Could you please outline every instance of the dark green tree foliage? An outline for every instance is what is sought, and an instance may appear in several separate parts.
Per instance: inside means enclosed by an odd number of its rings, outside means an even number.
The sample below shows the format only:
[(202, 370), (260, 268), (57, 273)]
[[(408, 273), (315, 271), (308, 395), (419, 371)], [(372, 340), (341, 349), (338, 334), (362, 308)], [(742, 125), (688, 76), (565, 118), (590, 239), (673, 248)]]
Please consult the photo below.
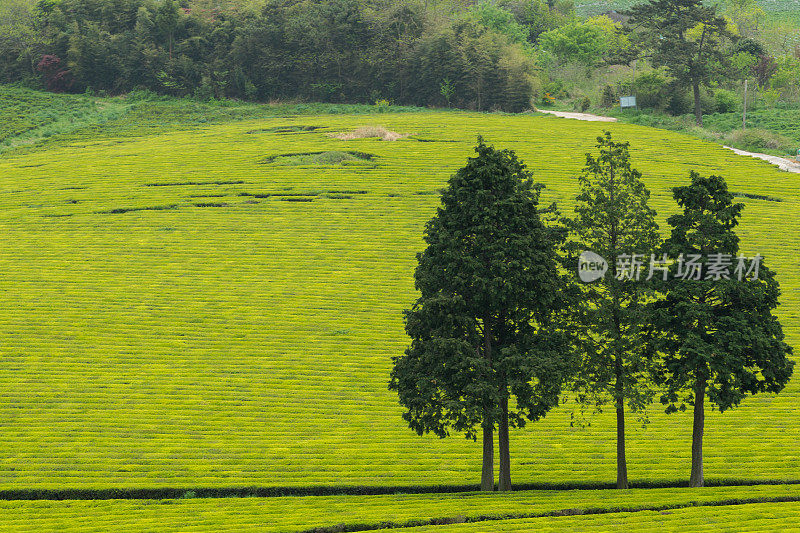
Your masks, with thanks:
[(516, 20), (528, 33), (527, 40), (532, 43), (537, 43), (540, 35), (545, 32), (575, 21), (577, 17), (574, 12), (573, 2), (569, 0), (500, 0), (496, 3), (505, 10), (513, 14)]
[(398, 104), (425, 105), (446, 105), (439, 87), (445, 77), (452, 81), (451, 105), (464, 108), (521, 111), (529, 108), (535, 88), (536, 63), (529, 49), (519, 42), (521, 28), (507, 11), (493, 7), (494, 18), (469, 17), (455, 5), (429, 10), (418, 0), (266, 0), (262, 9), (234, 9), (227, 2), (214, 2), (215, 9), (202, 0), (40, 0), (36, 12), (0, 8), (0, 53), (0, 83), (41, 78), (35, 67), (44, 55), (56, 56), (74, 81), (70, 91), (101, 90), (117, 93), (140, 87), (167, 94), (259, 99), (302, 98), (332, 102), (374, 103), (378, 99), (389, 99)]
[[(598, 137), (599, 155), (587, 154), (587, 162), (580, 180), (582, 191), (576, 198), (575, 217), (567, 222), (574, 238), (569, 247), (575, 253), (588, 250), (600, 255), (608, 262), (609, 272), (597, 282), (582, 284), (583, 300), (588, 304), (583, 315), (582, 337), (584, 354), (574, 385), (580, 403), (600, 405), (610, 400), (615, 406), (617, 417), (617, 488), (628, 488), (628, 482), (625, 444), (625, 404), (635, 411), (641, 411), (651, 402), (653, 394), (649, 372), (651, 360), (642, 349), (644, 326), (647, 322), (645, 303), (651, 292), (645, 283), (648, 271), (639, 277), (627, 276), (623, 280), (614, 275), (615, 265), (626, 263), (625, 255), (639, 254), (639, 260), (649, 265), (650, 255), (658, 247), (660, 239), (654, 211), (648, 207), (649, 192), (641, 180), (641, 173), (630, 166), (629, 144), (612, 140), (610, 133)], [(624, 270), (632, 275), (633, 268)], [(628, 257), (628, 264), (632, 266), (632, 258)]]
[(698, 124), (702, 124), (701, 87), (708, 85), (710, 81), (729, 72), (729, 61), (725, 46), (726, 40), (730, 40), (732, 36), (725, 19), (717, 14), (715, 6), (704, 5), (702, 0), (651, 0), (647, 3), (636, 5), (624, 13), (630, 17), (626, 24), (631, 34), (631, 40), (641, 57), (649, 57), (654, 67), (666, 67), (681, 87), (690, 87), (693, 92), (695, 117)]
[(537, 211), (539, 188), (531, 183), (530, 174), (512, 152), (488, 147), (479, 139), (476, 155), (450, 179), (435, 217), (427, 225), (425, 233), (426, 250), (419, 254), (414, 283), (422, 295), (405, 315), (406, 330), (412, 341), (404, 356), (395, 358), (389, 388), (398, 392), (404, 418), (418, 434), (431, 432), (443, 438), (456, 431), (474, 439), (481, 427), (484, 444), (482, 490), (493, 490), (493, 431), (498, 427), (500, 456), (500, 490), (511, 489), (508, 427), (521, 427), (544, 416), (558, 401), (561, 387), (572, 367), (572, 350), (564, 319), (573, 291), (566, 276), (560, 273), (555, 247), (564, 235), (544, 225)]
[[(670, 279), (662, 284), (665, 298), (652, 304), (654, 328), (663, 357), (657, 378), (666, 389), (661, 401), (667, 405), (667, 412), (683, 411), (687, 403), (694, 406), (691, 486), (703, 486), (702, 442), (704, 427), (704, 401), (707, 396), (710, 403), (723, 411), (737, 406), (747, 394), (781, 391), (792, 374), (793, 364), (787, 357), (793, 350), (785, 343), (781, 325), (773, 314), (780, 292), (775, 275), (762, 261), (756, 279), (740, 279), (736, 269), (738, 265), (739, 240), (734, 231), (744, 205), (732, 203), (733, 198), (723, 178), (716, 176), (705, 178), (691, 171), (691, 185), (674, 188), (674, 197), (683, 212), (670, 217), (671, 235), (663, 245), (664, 252), (673, 258), (701, 255), (701, 280), (678, 278), (679, 263), (673, 264)], [(708, 270), (710, 254), (730, 255), (729, 280)]]

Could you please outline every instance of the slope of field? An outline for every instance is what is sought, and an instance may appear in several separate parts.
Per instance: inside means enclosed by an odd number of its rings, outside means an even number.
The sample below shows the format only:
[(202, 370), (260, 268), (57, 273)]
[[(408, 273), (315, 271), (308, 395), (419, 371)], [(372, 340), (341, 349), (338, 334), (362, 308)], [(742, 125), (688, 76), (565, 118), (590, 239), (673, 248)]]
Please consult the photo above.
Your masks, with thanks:
[[(355, 531), (476, 522), (481, 530), (502, 530), (520, 523), (541, 523), (553, 527), (561, 521), (557, 516), (601, 515), (593, 518), (562, 520), (577, 525), (590, 522), (608, 525), (618, 523), (622, 512), (636, 512), (637, 517), (668, 515), (687, 507), (702, 507), (701, 515), (711, 517), (720, 514), (730, 514), (716, 508), (750, 502), (761, 502), (760, 509), (768, 508), (791, 517), (798, 517), (796, 502), (800, 501), (800, 485), (727, 487), (693, 489), (635, 489), (627, 490), (524, 491), (513, 493), (412, 494), (377, 496), (329, 496), (258, 498), (196, 498), (165, 500), (37, 501), (0, 502), (0, 521), (5, 532), (50, 531), (79, 532), (105, 530), (118, 532), (156, 530), (163, 532), (182, 531), (249, 531), (299, 533), (329, 528), (334, 531)], [(777, 502), (786, 507), (778, 510)], [(475, 526), (462, 526), (472, 531)], [(440, 526), (436, 531), (450, 529)]]
[[(800, 110), (794, 109), (771, 109), (748, 112), (748, 127), (763, 129), (786, 137), (797, 143), (796, 146), (800, 146), (800, 124), (797, 119), (800, 114)], [(713, 114), (704, 117), (704, 127), (710, 131), (729, 132), (741, 127), (741, 114), (731, 113)]]
[[(414, 301), (412, 274), (424, 224), (438, 205), (438, 190), (469, 155), (479, 132), (492, 144), (515, 149), (547, 187), (542, 201), (569, 205), (584, 157), (603, 127), (631, 143), (636, 166), (643, 170), (661, 220), (674, 211), (668, 188), (686, 182), (689, 170), (726, 175), (733, 191), (780, 200), (741, 199), (747, 206), (740, 232), (746, 253), (762, 252), (777, 271), (784, 291), (780, 313), (792, 342), (797, 341), (799, 221), (794, 216), (800, 201), (797, 179), (766, 164), (678, 134), (629, 125), (582, 123), (547, 117), (511, 116), (453, 112), (283, 117), (186, 128), (172, 133), (90, 139), (25, 154), (7, 154), (0, 163), (0, 224), (4, 237), (0, 268), (0, 489), (374, 486), (461, 485), (479, 480), (480, 445), (456, 436), (445, 440), (416, 436), (404, 426), (395, 397), (385, 388), (392, 358), (406, 347), (400, 312)], [(706, 456), (707, 479), (800, 480), (798, 389), (796, 379), (782, 395), (749, 398), (740, 409), (707, 418)], [(585, 429), (570, 427), (570, 404), (511, 436), (514, 482), (571, 484), (614, 480), (614, 426), (606, 412)], [(655, 408), (647, 430), (630, 421), (629, 465), (632, 481), (676, 482), (688, 476), (690, 414), (664, 416)], [(395, 142), (361, 139), (343, 142), (326, 134), (375, 123), (412, 136)], [(317, 157), (327, 151), (347, 152), (343, 158)]]
[(114, 101), (110, 100), (99, 101), (93, 98), (77, 95), (59, 95), (0, 85), (0, 153), (20, 146), (32, 144), (51, 137), (113, 120), (124, 114), (128, 106), (118, 100)]

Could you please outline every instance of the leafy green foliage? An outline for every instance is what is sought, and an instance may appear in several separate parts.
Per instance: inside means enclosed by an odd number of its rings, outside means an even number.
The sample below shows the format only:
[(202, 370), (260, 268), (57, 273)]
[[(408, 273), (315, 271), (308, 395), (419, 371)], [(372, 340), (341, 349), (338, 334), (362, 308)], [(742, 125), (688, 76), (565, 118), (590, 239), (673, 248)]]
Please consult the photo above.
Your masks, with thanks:
[(729, 279), (717, 279), (705, 277), (701, 280), (683, 280), (676, 277), (678, 264), (673, 266), (673, 277), (664, 287), (666, 299), (656, 303), (656, 328), (665, 334), (660, 347), (664, 354), (661, 379), (667, 390), (661, 401), (668, 405), (668, 413), (685, 407), (684, 402), (694, 403), (694, 386), (699, 381), (707, 385), (708, 399), (722, 411), (735, 407), (746, 395), (761, 392), (779, 392), (790, 379), (793, 363), (787, 358), (793, 351), (785, 342), (781, 325), (772, 313), (778, 304), (779, 288), (774, 272), (762, 262), (756, 279), (740, 280), (733, 273), (739, 248), (739, 240), (734, 231), (744, 205), (732, 202), (733, 194), (729, 192), (723, 178), (716, 176), (705, 178), (692, 171), (691, 185), (674, 188), (674, 196), (683, 213), (668, 218), (672, 231), (663, 248), (669, 257), (702, 255), (701, 263), (707, 268), (709, 254), (728, 254), (733, 258)]
[(552, 53), (561, 61), (567, 63), (571, 62), (581, 64), (589, 67), (598, 64), (610, 48), (613, 35), (607, 27), (587, 21), (582, 22), (575, 22), (544, 33), (540, 36), (539, 41), (541, 48)]
[[(477, 426), (489, 432), (495, 426), (524, 427), (526, 420), (537, 420), (558, 403), (561, 386), (571, 371), (573, 353), (569, 336), (561, 318), (570, 305), (568, 279), (559, 274), (555, 247), (559, 235), (545, 227), (536, 211), (540, 191), (513, 152), (488, 147), (479, 139), (477, 154), (449, 180), (436, 215), (425, 228), (426, 251), (418, 255), (415, 284), (421, 295), (406, 316), (406, 331), (413, 341), (404, 356), (395, 358), (389, 388), (398, 392), (404, 418), (418, 434), (432, 432), (442, 438), (448, 436), (451, 429), (475, 440)], [(501, 439), (501, 465), (504, 444)], [(515, 401), (509, 409), (509, 397)]]
[[(177, 3), (173, 0), (116, 0), (112, 10), (95, 0), (64, 0), (49, 5), (36, 16), (7, 16), (9, 23), (0, 22), (0, 82), (46, 83), (49, 87), (74, 91), (105, 91), (115, 94), (141, 88), (176, 96), (191, 96), (203, 100), (231, 97), (262, 101), (300, 98), (333, 103), (389, 100), (402, 104), (443, 105), (440, 84), (443, 78), (452, 80), (452, 104), (458, 107), (519, 111), (529, 108), (535, 85), (536, 70), (530, 54), (525, 51), (527, 31), (510, 13), (490, 4), (475, 7), (467, 14), (456, 8), (432, 11), (411, 0), (388, 6), (378, 0), (344, 0), (265, 2), (261, 10), (239, 9), (220, 2)], [(34, 69), (43, 55), (50, 58), (48, 65), (58, 65), (40, 73)]]
[(731, 36), (726, 19), (717, 15), (716, 7), (703, 5), (702, 0), (650, 0), (649, 2), (634, 6), (625, 13), (630, 17), (626, 24), (635, 50), (639, 49), (639, 54), (649, 58), (654, 67), (665, 67), (678, 84), (693, 89), (697, 124), (702, 124), (702, 112), (700, 100), (700, 87), (725, 74), (728, 67), (729, 59), (724, 47)]
[[(724, 179), (718, 176), (703, 178), (693, 170), (690, 175), (691, 185), (673, 188), (674, 197), (683, 212), (667, 219), (673, 231), (662, 247), (668, 257), (678, 258), (672, 268), (672, 279), (662, 281), (665, 298), (651, 304), (654, 345), (664, 356), (654, 377), (666, 390), (661, 402), (668, 404), (667, 413), (677, 411), (676, 403), (686, 401), (694, 405), (694, 414), (690, 484), (695, 487), (704, 485), (703, 452), (703, 437), (705, 422), (705, 397), (722, 411), (738, 405), (747, 394), (782, 391), (791, 376), (794, 363), (787, 358), (793, 351), (784, 341), (782, 326), (773, 313), (778, 304), (779, 287), (774, 273), (759, 259), (746, 270), (745, 260), (737, 257), (740, 241), (734, 231), (744, 205), (740, 203), (734, 204)], [(688, 265), (693, 262), (701, 268), (695, 275)]]
[(795, 156), (798, 145), (800, 147), (800, 141), (794, 141), (776, 133), (759, 128), (751, 127), (747, 129), (738, 129), (733, 131), (724, 137), (724, 141), (726, 145), (753, 152), (772, 152), (784, 156)]
[(623, 90), (627, 94), (635, 94), (637, 99), (637, 106), (644, 108), (651, 108), (662, 110), (667, 108), (674, 93), (675, 88), (671, 87), (670, 80), (665, 74), (662, 69), (656, 69), (644, 72), (622, 83)]
[(481, 25), (496, 32), (506, 36), (510, 41), (518, 44), (527, 43), (528, 33), (524, 27), (517, 21), (512, 13), (493, 3), (487, 2), (480, 2), (471, 7), (467, 12), (466, 16)]
[[(641, 173), (630, 165), (629, 143), (613, 141), (609, 131), (603, 136), (597, 137), (599, 156), (587, 155), (586, 165), (579, 179), (582, 191), (576, 198), (575, 217), (566, 221), (574, 239), (567, 247), (575, 253), (588, 250), (598, 254), (608, 262), (611, 273), (594, 284), (584, 284), (582, 298), (588, 305), (578, 311), (583, 313), (582, 348), (584, 353), (573, 386), (581, 403), (593, 403), (599, 406), (611, 399), (617, 412), (617, 488), (628, 488), (625, 447), (624, 408), (626, 402), (634, 411), (641, 411), (651, 401), (652, 393), (648, 372), (650, 361), (642, 351), (643, 330), (648, 318), (642, 309), (649, 292), (636, 271), (635, 257), (648, 257), (660, 240), (654, 212), (648, 205), (649, 192), (644, 185)], [(625, 256), (629, 270), (625, 273)]]
[(527, 40), (532, 43), (537, 43), (541, 34), (574, 21), (576, 18), (571, 0), (500, 0), (497, 5), (514, 14), (517, 21), (527, 32)]
[(642, 181), (642, 173), (630, 166), (629, 143), (612, 141), (610, 132), (597, 138), (600, 155), (587, 154), (587, 163), (579, 179), (582, 191), (576, 198), (575, 217), (566, 221), (574, 240), (568, 245), (573, 254), (588, 249), (604, 258), (609, 263), (609, 273), (596, 284), (582, 284), (584, 301), (590, 304), (586, 311), (585, 357), (575, 386), (602, 404), (607, 393), (618, 406), (626, 401), (633, 410), (641, 410), (649, 403), (651, 392), (648, 381), (646, 360), (642, 358), (642, 328), (646, 321), (642, 313), (642, 306), (649, 293), (643, 279), (623, 279), (613, 274), (621, 256), (635, 254), (649, 258), (658, 245), (660, 239), (653, 209), (648, 206), (649, 192)]

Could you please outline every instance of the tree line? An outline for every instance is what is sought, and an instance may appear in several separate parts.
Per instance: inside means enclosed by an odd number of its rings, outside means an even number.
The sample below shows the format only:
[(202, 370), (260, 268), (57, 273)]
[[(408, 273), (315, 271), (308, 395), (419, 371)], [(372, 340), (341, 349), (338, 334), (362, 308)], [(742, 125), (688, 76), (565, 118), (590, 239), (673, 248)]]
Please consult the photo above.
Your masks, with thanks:
[[(401, 105), (455, 107), (481, 110), (524, 111), (548, 95), (566, 96), (562, 69), (580, 65), (586, 74), (639, 60), (641, 74), (626, 88), (642, 94), (642, 104), (685, 113), (689, 94), (697, 120), (701, 122), (709, 87), (755, 75), (764, 91), (773, 85), (790, 96), (797, 70), (789, 57), (777, 61), (744, 28), (750, 17), (736, 23), (700, 0), (654, 0), (634, 6), (615, 21), (603, 16), (582, 20), (575, 15), (571, 0), (289, 0), (69, 0), (4, 0), (0, 6), (0, 83), (19, 82), (56, 91), (120, 94), (139, 88), (170, 95), (254, 100), (303, 99), (326, 102), (372, 103), (386, 101)], [(608, 85), (598, 104), (612, 105), (620, 89)], [(731, 107), (729, 94), (720, 92), (721, 107)], [(738, 5), (737, 14), (748, 11)]]
[[(614, 141), (608, 132), (597, 138), (597, 154), (588, 154), (573, 215), (560, 215), (555, 206), (539, 209), (540, 188), (515, 153), (487, 146), (480, 137), (475, 156), (449, 180), (436, 215), (427, 223), (424, 235), (427, 248), (419, 255), (414, 277), (420, 296), (405, 314), (405, 326), (411, 342), (404, 355), (395, 357), (389, 387), (397, 392), (406, 422), (419, 434), (432, 433), (443, 438), (457, 432), (483, 441), (481, 490), (494, 490), (494, 431), (499, 435), (499, 490), (511, 490), (509, 429), (540, 419), (567, 394), (584, 406), (614, 406), (617, 426), (617, 488), (628, 488), (625, 436), (626, 408), (640, 413), (658, 398), (668, 413), (694, 408), (690, 485), (704, 486), (702, 447), (706, 400), (722, 412), (737, 406), (748, 394), (781, 391), (792, 375), (791, 347), (785, 343), (781, 325), (774, 315), (780, 291), (775, 274), (759, 255), (748, 263), (741, 254), (735, 229), (743, 211), (722, 177), (690, 173), (688, 184), (672, 189), (680, 213), (669, 217), (669, 237), (662, 239), (641, 173), (631, 166), (628, 143)], [(576, 273), (588, 256), (599, 279), (579, 281)]]
[(499, 109), (518, 112), (528, 108), (537, 85), (538, 70), (529, 40), (575, 14), (566, 0), (508, 0), (503, 7), (458, 0), (441, 1), (425, 0), (266, 0), (261, 7), (249, 7), (243, 2), (214, 2), (203, 0), (39, 0), (30, 8), (30, 0), (8, 0), (13, 3), (0, 12), (0, 82), (40, 81), (52, 91), (124, 93), (138, 87), (175, 96), (228, 97), (262, 101), (299, 98), (327, 102), (373, 103), (378, 100), (421, 106), (453, 106), (482, 110)]

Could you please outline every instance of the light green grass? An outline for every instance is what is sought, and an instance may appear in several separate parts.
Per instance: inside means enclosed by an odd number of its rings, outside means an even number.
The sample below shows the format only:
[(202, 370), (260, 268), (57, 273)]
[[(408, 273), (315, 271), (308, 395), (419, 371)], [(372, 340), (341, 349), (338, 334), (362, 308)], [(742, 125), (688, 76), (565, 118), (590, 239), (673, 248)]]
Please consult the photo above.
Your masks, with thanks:
[(128, 111), (129, 106), (121, 100), (98, 99), (80, 95), (58, 95), (14, 87), (0, 85), (0, 153), (16, 148), (37, 143), (57, 135), (63, 135), (92, 126), (96, 126), (121, 117)]
[(749, 151), (770, 153), (774, 155), (793, 158), (800, 145), (800, 123), (797, 119), (800, 109), (759, 109), (747, 112), (747, 130), (742, 132), (742, 113), (714, 113), (703, 117), (703, 127), (696, 126), (694, 115), (672, 116), (653, 112), (621, 111), (617, 109), (596, 109), (597, 114), (606, 114), (617, 117), (624, 122), (682, 132), (699, 138)]
[[(375, 113), (377, 106), (360, 104), (280, 103), (268, 105), (232, 100), (214, 100), (206, 101), (157, 95), (147, 91), (136, 91), (116, 97), (92, 97), (84, 95), (55, 94), (9, 85), (0, 85), (0, 154), (13, 150), (17, 153), (44, 150), (67, 143), (112, 135), (116, 137), (138, 137), (195, 127), (199, 125), (225, 123), (235, 120), (302, 115), (353, 114)], [(379, 111), (402, 113), (422, 110), (414, 107), (389, 106)], [(290, 133), (281, 128), (274, 133)]]
[[(404, 426), (394, 394), (385, 389), (392, 358), (406, 347), (400, 312), (415, 300), (412, 275), (424, 225), (436, 210), (439, 189), (470, 154), (478, 133), (499, 147), (515, 149), (546, 188), (542, 202), (568, 204), (578, 188), (575, 177), (603, 127), (632, 142), (633, 163), (643, 171), (661, 220), (674, 211), (669, 188), (686, 182), (690, 169), (725, 175), (734, 191), (783, 199), (780, 203), (748, 199), (741, 230), (744, 252), (766, 254), (784, 288), (780, 315), (793, 343), (798, 339), (798, 251), (800, 244), (797, 177), (707, 143), (678, 134), (623, 124), (595, 124), (555, 118), (455, 113), (297, 116), (187, 127), (174, 133), (73, 140), (73, 145), (5, 156), (0, 163), (0, 227), (4, 236), (0, 272), (0, 488), (176, 487), (357, 485), (390, 486), (477, 483), (480, 469), (480, 444), (460, 438), (418, 437)], [(737, 411), (708, 415), (705, 452), (707, 479), (800, 479), (798, 389), (796, 379), (782, 395), (750, 398)], [(614, 425), (609, 413), (598, 416), (588, 429), (569, 427), (569, 405), (512, 436), (512, 472), (515, 483), (607, 482), (614, 479)], [(631, 418), (628, 448), (631, 480), (677, 481), (689, 476), (691, 414), (661, 415), (656, 406), (649, 429), (640, 429)], [(289, 153), (346, 150), (374, 154), (375, 168), (352, 166), (293, 167), (259, 163), (266, 157)], [(373, 124), (438, 142), (358, 140), (340, 141), (326, 134)], [(288, 125), (315, 125), (324, 129), (293, 134), (246, 132)]]
[[(779, 486), (727, 487), (695, 489), (659, 489), (551, 491), (530, 491), (511, 493), (410, 494), (405, 495), (311, 497), (178, 499), (174, 500), (26, 501), (0, 502), (0, 520), (4, 532), (45, 531), (79, 532), (98, 531), (245, 531), (296, 533), (322, 527), (344, 526), (350, 528), (406, 527), (429, 523), (477, 522), (453, 529), (489, 531), (504, 530), (517, 524), (546, 524), (552, 528), (563, 521), (570, 524), (593, 523), (615, 524), (623, 515), (604, 515), (580, 518), (547, 518), (542, 515), (559, 513), (566, 514), (612, 513), (645, 509), (669, 510), (669, 515), (678, 514), (681, 507), (702, 506), (701, 515), (710, 517), (722, 512), (715, 505), (735, 503), (755, 499), (800, 498), (800, 486)], [(538, 516), (542, 517), (519, 522), (513, 518)], [(659, 513), (635, 513), (642, 517), (659, 516)], [(781, 503), (786, 508), (796, 515), (793, 504)], [(451, 528), (442, 526), (432, 530), (441, 531)]]

